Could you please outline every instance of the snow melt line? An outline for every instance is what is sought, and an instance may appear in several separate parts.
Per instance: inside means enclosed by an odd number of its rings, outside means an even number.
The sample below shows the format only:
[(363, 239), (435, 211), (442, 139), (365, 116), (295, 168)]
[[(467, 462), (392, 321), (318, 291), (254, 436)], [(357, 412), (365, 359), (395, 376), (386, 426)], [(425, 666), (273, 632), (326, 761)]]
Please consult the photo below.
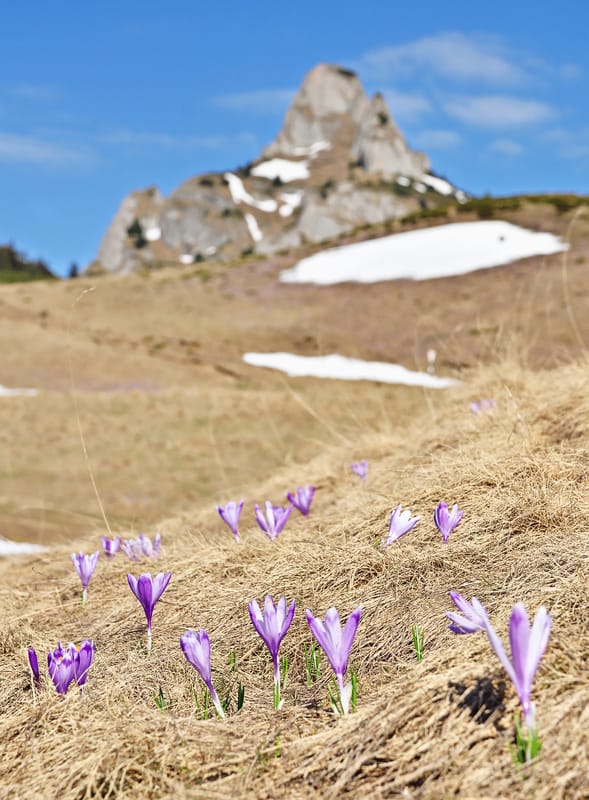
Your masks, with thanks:
[(244, 216), (250, 234), (254, 242), (258, 242), (262, 240), (263, 236), (257, 221), (253, 215), (249, 213), (245, 213)]
[(439, 389), (455, 385), (457, 381), (407, 369), (401, 365), (383, 362), (374, 362), (345, 357), (337, 354), (309, 357), (281, 352), (273, 353), (254, 353), (250, 352), (243, 355), (243, 361), (250, 365), (280, 370), (292, 377), (300, 377), (304, 376), (322, 378), (348, 380), (362, 380)]
[(549, 255), (567, 250), (569, 246), (553, 234), (536, 232), (502, 221), (481, 221), (442, 225), (431, 228), (401, 233), (322, 251), (300, 261), (293, 267), (280, 273), (280, 281), (284, 283), (305, 283), (328, 285), (349, 281), (364, 283), (401, 279), (422, 280), (452, 276), (510, 263), (516, 260), (537, 255)]

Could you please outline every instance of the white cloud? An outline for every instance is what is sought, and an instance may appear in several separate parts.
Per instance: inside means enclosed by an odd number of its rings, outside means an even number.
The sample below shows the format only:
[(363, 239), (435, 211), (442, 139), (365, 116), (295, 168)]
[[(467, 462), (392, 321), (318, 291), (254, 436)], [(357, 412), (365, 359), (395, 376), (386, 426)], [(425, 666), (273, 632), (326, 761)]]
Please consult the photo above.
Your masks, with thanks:
[(490, 142), (489, 149), (500, 154), (508, 156), (517, 156), (523, 154), (524, 150), (523, 146), (517, 142), (510, 139), (500, 138)]
[(213, 105), (230, 110), (263, 114), (283, 113), (291, 103), (296, 90), (292, 89), (262, 89), (246, 92), (220, 95), (212, 99)]
[(567, 63), (560, 66), (559, 72), (559, 76), (567, 80), (574, 80), (578, 79), (582, 77), (584, 73), (582, 68), (575, 64)]
[(523, 127), (553, 119), (556, 111), (549, 105), (539, 101), (508, 96), (496, 95), (488, 96), (462, 96), (447, 102), (444, 106), (446, 113), (464, 123), (480, 127), (495, 128), (503, 128)]
[(110, 144), (134, 147), (154, 147), (159, 149), (172, 151), (177, 150), (197, 150), (201, 149), (220, 150), (240, 144), (255, 146), (257, 142), (255, 135), (248, 132), (243, 132), (234, 136), (224, 135), (197, 136), (172, 134), (157, 132), (135, 131), (122, 128), (104, 133), (99, 137), (101, 141)]
[(394, 119), (409, 121), (413, 121), (432, 111), (433, 107), (431, 101), (422, 95), (406, 93), (392, 89), (388, 89), (383, 92), (386, 101), (390, 109)]
[(461, 82), (481, 81), (488, 84), (509, 85), (520, 83), (527, 78), (521, 68), (508, 58), (500, 41), (494, 37), (475, 35), (470, 36), (457, 32), (448, 32), (425, 37), (409, 43), (376, 49), (365, 53), (355, 66), (361, 74), (381, 80), (391, 77), (411, 76), (425, 72)]
[(427, 150), (440, 149), (450, 149), (456, 147), (462, 143), (463, 139), (457, 132), (449, 130), (424, 130), (412, 138), (412, 143), (416, 146)]
[(0, 161), (13, 161), (51, 166), (65, 166), (70, 165), (75, 166), (86, 165), (96, 161), (98, 156), (90, 150), (74, 146), (72, 147), (30, 136), (0, 132)]

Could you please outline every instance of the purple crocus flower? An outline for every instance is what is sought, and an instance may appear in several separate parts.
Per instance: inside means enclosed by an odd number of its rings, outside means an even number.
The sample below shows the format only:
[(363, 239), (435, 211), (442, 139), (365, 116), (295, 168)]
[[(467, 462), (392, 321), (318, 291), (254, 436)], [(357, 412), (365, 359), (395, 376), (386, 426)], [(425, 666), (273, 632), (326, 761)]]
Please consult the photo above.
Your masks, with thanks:
[(290, 626), (295, 612), (296, 601), (294, 599), (286, 610), (286, 597), (281, 597), (276, 605), (271, 595), (267, 595), (264, 602), (264, 612), (263, 615), (256, 600), (249, 602), (248, 607), (251, 620), (255, 629), (266, 645), (271, 655), (274, 672), (274, 708), (279, 709), (282, 704), (280, 697), (281, 687), (279, 657), (278, 657), (280, 645)]
[(485, 627), (491, 646), (513, 683), (519, 698), (529, 731), (535, 729), (534, 707), (530, 700), (533, 678), (548, 642), (552, 623), (552, 619), (543, 605), (536, 612), (533, 624), (530, 629), (530, 622), (524, 605), (520, 602), (515, 605), (510, 615), (509, 630), (511, 661), (508, 657), (500, 639), (489, 622)]
[(49, 674), (59, 694), (65, 694), (69, 687), (75, 676), (75, 660), (73, 651), (70, 647), (64, 648), (60, 642), (55, 650), (49, 652), (47, 658)]
[(311, 505), (315, 491), (315, 487), (306, 485), (304, 488), (298, 487), (297, 486), (295, 494), (289, 492), (286, 496), (290, 503), (302, 514), (306, 516), (309, 514)]
[(383, 546), (388, 546), (412, 529), (420, 520), (420, 516), (411, 517), (411, 513), (409, 509), (402, 511), (402, 504), (399, 504), (393, 511), (391, 516), (387, 538), (383, 541)]
[(464, 515), (464, 511), (459, 511), (457, 504), (454, 504), (450, 512), (446, 503), (442, 501), (439, 503), (434, 512), (434, 521), (436, 526), (441, 533), (443, 538), (443, 543), (447, 544), (450, 533), (459, 525)]
[(99, 552), (97, 550), (94, 554), (88, 555), (81, 553), (72, 553), (71, 559), (75, 569), (81, 581), (83, 590), (82, 597), (82, 606), (86, 605), (88, 588), (90, 580), (95, 570), (99, 556)]
[(351, 470), (363, 480), (365, 480), (367, 476), (368, 468), (368, 463), (365, 459), (359, 462), (355, 462), (350, 465)]
[(158, 573), (154, 578), (151, 574), (145, 573), (136, 578), (132, 574), (127, 574), (127, 580), (132, 591), (142, 606), (146, 615), (148, 636), (147, 637), (147, 649), (150, 653), (152, 645), (152, 617), (154, 608), (157, 602), (161, 597), (168, 585), (172, 575), (171, 571), (166, 573)]
[(206, 685), (217, 713), (220, 718), (226, 717), (218, 696), (212, 684), (210, 656), (210, 641), (206, 630), (202, 629), (198, 632), (187, 630), (180, 638), (180, 642), (183, 653), (191, 665), (195, 668)]
[(115, 537), (111, 539), (105, 536), (101, 536), (101, 543), (104, 553), (108, 558), (112, 558), (120, 550), (122, 541), (122, 537)]
[(134, 561), (141, 561), (143, 557), (154, 558), (160, 556), (161, 542), (161, 538), (160, 533), (156, 534), (152, 545), (150, 538), (140, 533), (136, 539), (125, 540), (122, 545), (122, 549), (129, 558)]
[(361, 605), (349, 617), (342, 631), (337, 610), (333, 607), (326, 612), (325, 621), (314, 617), (308, 608), (305, 613), (308, 623), (312, 632), (328, 659), (335, 674), (343, 713), (348, 714), (352, 689), (352, 683), (344, 684), (344, 677), (347, 667), (349, 656), (361, 615)]
[(29, 664), (32, 674), (34, 687), (40, 690), (41, 686), (40, 676), (37, 653), (33, 647), (28, 647), (28, 660)]
[(485, 630), (489, 620), (486, 610), (474, 595), (470, 604), (459, 592), (451, 591), (450, 596), (455, 605), (461, 613), (451, 612), (447, 612), (446, 615), (452, 623), (448, 628), (456, 634), (468, 634), (473, 633), (479, 630)]
[(74, 658), (74, 677), (77, 684), (81, 687), (84, 685), (87, 679), (89, 669), (93, 662), (94, 656), (94, 642), (86, 639), (82, 641), (81, 645), (77, 648), (72, 642), (68, 647), (72, 649)]
[(230, 528), (234, 535), (236, 542), (240, 543), (240, 539), (238, 527), (239, 520), (244, 504), (243, 498), (239, 503), (232, 501), (228, 502), (225, 506), (218, 506), (217, 510), (221, 518)]
[(265, 505), (266, 511), (265, 517), (258, 504), (255, 504), (255, 515), (257, 523), (261, 530), (265, 532), (272, 542), (281, 533), (293, 509), (293, 505), (290, 505), (286, 508), (279, 506), (273, 506), (270, 501), (266, 501)]

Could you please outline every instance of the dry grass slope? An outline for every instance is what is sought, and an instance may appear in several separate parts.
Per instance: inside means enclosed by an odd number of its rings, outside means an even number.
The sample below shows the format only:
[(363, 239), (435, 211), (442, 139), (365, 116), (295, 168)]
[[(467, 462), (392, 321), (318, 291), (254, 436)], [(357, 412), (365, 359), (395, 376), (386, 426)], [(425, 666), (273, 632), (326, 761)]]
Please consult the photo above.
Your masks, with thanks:
[[(589, 632), (587, 627), (589, 498), (589, 400), (586, 362), (538, 374), (505, 363), (482, 369), (471, 384), (447, 394), (403, 429), (357, 436), (353, 452), (370, 459), (370, 476), (364, 485), (349, 472), (350, 445), (331, 446), (302, 469), (288, 465), (263, 486), (249, 487), (242, 546), (237, 546), (208, 506), (160, 524), (164, 545), (158, 570), (173, 570), (172, 582), (154, 614), (154, 651), (147, 658), (142, 613), (124, 580), (128, 565), (121, 556), (98, 565), (86, 610), (79, 607), (79, 585), (68, 560), (71, 547), (60, 547), (41, 557), (1, 564), (3, 618), (0, 624), (0, 793), (1, 797), (120, 798), (506, 798), (523, 797), (551, 800), (589, 797)], [(533, 686), (544, 750), (538, 762), (524, 769), (514, 768), (508, 751), (518, 699), (482, 634), (458, 638), (447, 630), (448, 590), (479, 596), (504, 637), (511, 606), (521, 600), (532, 613), (544, 603), (554, 617), (553, 634)], [(345, 616), (361, 602), (363, 614), (352, 656), (360, 677), (359, 711), (348, 718), (336, 720), (326, 707), (326, 673), (309, 689), (305, 681), (303, 646), (311, 641), (303, 613), (306, 606), (321, 615), (333, 604)], [(34, 702), (25, 665), (28, 644), (47, 651), (58, 639), (78, 641), (85, 636), (96, 640), (96, 658), (83, 696), (71, 691), (62, 701), (49, 685)], [(297, 598), (297, 614), (282, 647), (292, 660), (283, 710), (271, 710), (271, 664), (248, 619), (247, 600), (269, 593)], [(182, 656), (177, 638), (188, 628), (206, 627), (211, 638), (216, 686), (235, 689), (237, 680), (246, 685), (245, 707), (224, 721), (197, 719), (192, 694), (198, 678)], [(274, 498), (306, 479), (319, 486), (310, 518), (294, 517), (276, 543), (267, 543), (251, 522), (253, 499)], [(383, 553), (376, 546), (398, 501), (425, 518), (413, 532)], [(461, 503), (466, 517), (444, 548), (430, 518), (439, 499)], [(466, 404), (476, 394), (496, 397), (499, 409), (491, 416), (473, 417)], [(426, 628), (425, 658), (419, 665), (413, 656), (411, 624)], [(170, 706), (158, 710), (152, 695), (161, 686)], [(97, 534), (78, 543), (87, 552), (96, 547)], [(237, 650), (237, 673), (229, 672), (230, 651)]]

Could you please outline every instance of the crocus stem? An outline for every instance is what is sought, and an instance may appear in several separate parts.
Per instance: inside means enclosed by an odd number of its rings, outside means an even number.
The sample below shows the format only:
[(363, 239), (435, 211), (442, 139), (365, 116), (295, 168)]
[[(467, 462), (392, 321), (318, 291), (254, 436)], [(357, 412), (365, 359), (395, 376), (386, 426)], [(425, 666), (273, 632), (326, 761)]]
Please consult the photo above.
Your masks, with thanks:
[(210, 696), (216, 711), (219, 718), (223, 719), (226, 717), (224, 712), (218, 696), (211, 683), (210, 685), (206, 686), (209, 690)]
[(84, 588), (82, 594), (82, 599), (81, 604), (83, 608), (85, 606), (87, 602), (88, 590), (87, 588)]
[(152, 632), (151, 625), (148, 626), (147, 635), (147, 649), (148, 653), (150, 653), (152, 648)]
[(278, 710), (281, 706), (281, 688), (280, 671), (277, 659), (274, 665), (274, 678), (273, 701), (274, 709)]

